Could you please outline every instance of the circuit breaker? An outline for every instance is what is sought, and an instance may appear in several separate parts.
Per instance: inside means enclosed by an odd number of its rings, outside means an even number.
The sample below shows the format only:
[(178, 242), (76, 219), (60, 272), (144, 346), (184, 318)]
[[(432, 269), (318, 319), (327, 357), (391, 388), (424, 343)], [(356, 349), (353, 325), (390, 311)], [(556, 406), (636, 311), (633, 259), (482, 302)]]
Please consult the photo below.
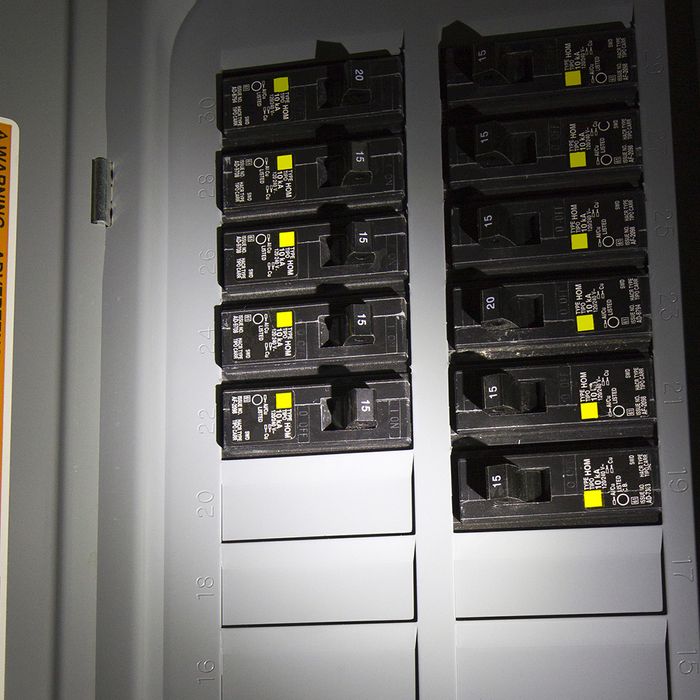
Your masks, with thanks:
[(517, 275), (519, 269), (556, 271), (614, 267), (642, 267), (646, 260), (646, 226), (642, 190), (630, 190), (616, 193), (605, 191), (596, 193), (518, 200), (499, 198), (496, 202), (476, 200), (455, 196), (449, 212), (450, 243), (449, 254), (453, 270), (470, 269), (488, 275), (500, 273)]

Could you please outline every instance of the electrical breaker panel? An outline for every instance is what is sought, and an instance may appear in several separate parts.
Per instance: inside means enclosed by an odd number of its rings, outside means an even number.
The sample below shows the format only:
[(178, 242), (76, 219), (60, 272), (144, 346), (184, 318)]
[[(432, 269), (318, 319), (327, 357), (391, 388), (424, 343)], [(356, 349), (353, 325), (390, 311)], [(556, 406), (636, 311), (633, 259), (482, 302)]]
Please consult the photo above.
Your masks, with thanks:
[[(529, 3), (501, 0), (325, 3), (307, 0), (272, 5), (224, 0), (99, 0), (91, 5), (60, 0), (46, 8), (44, 24), (22, 2), (3, 12), (4, 46), (33, 33), (43, 50), (17, 53), (17, 69), (0, 71), (3, 110), (22, 130), (18, 212), (18, 304), (31, 289), (38, 301), (15, 335), (12, 446), (13, 482), (9, 506), (5, 697), (200, 700), (696, 700), (700, 695), (697, 567), (679, 269), (679, 238), (693, 236), (677, 218), (674, 151), (686, 147), (671, 124), (669, 54), (665, 21), (678, 7), (653, 0)], [(0, 215), (2, 219), (2, 144), (0, 140)], [(13, 103), (33, 106), (13, 115)]]
[[(227, 32), (220, 32), (221, 52), (192, 71), (186, 66), (212, 18), (199, 14), (175, 63), (194, 84), (205, 80), (216, 89), (215, 119), (196, 150), (183, 144), (173, 169), (195, 158), (215, 165), (213, 188), (200, 264), (218, 281), (199, 317), (212, 351), (215, 408), (200, 415), (208, 451), (215, 436), (220, 467), (191, 482), (205, 517), (221, 484), (222, 530), (212, 528), (201, 561), (221, 562), (221, 577), (202, 578), (203, 594), (215, 592), (211, 607), (181, 598), (187, 608), (208, 610), (210, 624), (200, 636), (208, 654), (199, 675), (228, 698), (393, 698), (568, 697), (550, 671), (550, 652), (535, 653), (527, 622), (558, 622), (594, 667), (598, 642), (587, 647), (585, 621), (604, 625), (624, 614), (641, 626), (635, 636), (620, 626), (620, 647), (610, 655), (621, 676), (589, 697), (657, 700), (661, 683), (646, 678), (654, 663), (666, 664), (665, 638), (657, 626), (677, 609), (661, 583), (681, 565), (662, 560), (671, 514), (664, 417), (675, 386), (659, 363), (658, 258), (659, 204), (654, 205), (659, 152), (649, 120), (657, 104), (644, 94), (649, 50), (630, 14), (576, 24), (505, 25), (494, 36), (440, 8), (432, 45), (423, 30), (339, 45), (319, 42), (311, 52), (234, 50)], [(500, 624), (511, 640), (508, 654), (531, 654), (538, 681), (502, 688), (492, 677), (505, 652), (501, 645), (476, 670), (464, 646), (476, 624), (482, 649)], [(342, 686), (330, 680), (341, 659), (357, 671)], [(185, 144), (186, 111), (175, 119), (174, 139)], [(652, 654), (645, 667), (634, 650), (641, 639)], [(420, 639), (438, 639), (439, 663)], [(371, 622), (372, 643), (351, 633)], [(554, 629), (538, 639), (560, 648)], [(370, 657), (389, 665), (377, 674)], [(559, 675), (573, 679), (571, 663)], [(187, 239), (185, 222), (175, 235)]]

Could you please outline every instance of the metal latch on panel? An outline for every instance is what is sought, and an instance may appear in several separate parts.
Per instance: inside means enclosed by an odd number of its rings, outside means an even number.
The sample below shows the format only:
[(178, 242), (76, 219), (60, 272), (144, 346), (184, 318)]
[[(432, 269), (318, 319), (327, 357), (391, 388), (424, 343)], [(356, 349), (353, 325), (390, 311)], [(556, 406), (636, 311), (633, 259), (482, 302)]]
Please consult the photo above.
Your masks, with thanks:
[(92, 160), (92, 181), (91, 204), (91, 222), (94, 224), (103, 224), (108, 227), (112, 224), (113, 169), (113, 162), (103, 157), (99, 157)]

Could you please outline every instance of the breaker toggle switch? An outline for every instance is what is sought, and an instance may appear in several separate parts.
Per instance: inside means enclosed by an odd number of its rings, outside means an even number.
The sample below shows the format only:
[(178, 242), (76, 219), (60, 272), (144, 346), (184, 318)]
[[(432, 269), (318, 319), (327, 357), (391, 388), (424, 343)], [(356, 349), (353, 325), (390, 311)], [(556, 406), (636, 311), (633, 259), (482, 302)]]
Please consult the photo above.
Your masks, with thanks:
[(515, 464), (503, 464), (487, 465), (486, 470), (486, 476), (487, 498), (492, 501), (515, 502), (538, 502), (552, 500), (547, 485), (547, 469), (520, 469)]
[(344, 91), (341, 102), (344, 105), (350, 105), (367, 104), (371, 101), (372, 95), (371, 91), (367, 86), (367, 63), (350, 60), (343, 64), (344, 71), (343, 82)]
[(347, 308), (345, 316), (346, 328), (346, 335), (343, 345), (358, 344), (371, 344), (374, 340), (371, 305), (367, 304), (352, 304)]
[(368, 88), (369, 77), (368, 73), (369, 65), (367, 61), (358, 61), (351, 60), (330, 65), (328, 69), (328, 77), (319, 83), (319, 99), (321, 108), (368, 104), (372, 101), (372, 91)]
[(322, 418), (325, 430), (356, 430), (371, 429), (377, 427), (376, 414), (376, 393), (374, 389), (363, 387), (351, 388), (344, 396), (335, 397), (327, 400), (322, 411)]
[(534, 63), (532, 51), (509, 51), (501, 53), (499, 62), (502, 74), (506, 76), (507, 81), (512, 84), (532, 81), (534, 70)]
[(474, 159), (484, 167), (494, 167), (532, 163), (537, 162), (536, 136), (535, 131), (525, 131), (521, 132), (507, 131), (501, 122), (493, 121), (477, 124), (474, 128), (475, 145), (474, 150)]
[(347, 253), (344, 260), (345, 264), (357, 264), (371, 262), (374, 258), (374, 243), (371, 223), (364, 221), (350, 223), (348, 227), (347, 244)]
[(330, 265), (351, 265), (372, 263), (375, 259), (374, 240), (371, 222), (367, 221), (353, 221), (347, 225), (344, 236), (334, 236), (328, 244), (330, 255)]
[(370, 169), (370, 158), (367, 141), (353, 141), (348, 143), (334, 144), (328, 148), (328, 155), (318, 161), (319, 175), (319, 182), (321, 187), (344, 187), (371, 184), (372, 180), (372, 173)]
[(499, 70), (497, 63), (497, 58), (495, 48), (492, 42), (473, 45), (473, 51), (471, 76), (474, 82), (483, 86), (490, 86), (506, 84), (508, 82), (506, 78)]
[(472, 78), (475, 83), (482, 86), (490, 86), (510, 84), (532, 81), (534, 64), (532, 51), (499, 51), (493, 42), (484, 42), (474, 45)]
[(371, 304), (358, 303), (347, 306), (344, 314), (335, 315), (330, 317), (327, 322), (331, 344), (337, 346), (362, 345), (372, 344), (375, 340), (373, 332), (373, 322)]
[(347, 418), (346, 429), (370, 429), (376, 427), (377, 424), (375, 415), (376, 403), (376, 394), (374, 389), (368, 388), (353, 388), (348, 394), (346, 402)]
[(537, 212), (527, 212), (511, 215), (502, 207), (497, 206), (484, 207), (479, 210), (478, 241), (481, 246), (488, 248), (500, 248), (538, 244), (541, 240), (541, 225), (540, 218)]
[(543, 306), (543, 295), (529, 295), (515, 294), (502, 287), (481, 290), (481, 325), (485, 328), (495, 330), (541, 327), (544, 325)]
[(353, 141), (348, 144), (348, 168), (342, 180), (342, 186), (363, 184), (371, 182), (372, 177), (369, 165), (369, 155), (367, 142), (357, 141)]
[(542, 383), (537, 381), (527, 382), (518, 381), (509, 372), (500, 372), (496, 374), (487, 375), (482, 378), (482, 399), (484, 412), (493, 415), (509, 415), (539, 412), (545, 410), (544, 399), (544, 392)]

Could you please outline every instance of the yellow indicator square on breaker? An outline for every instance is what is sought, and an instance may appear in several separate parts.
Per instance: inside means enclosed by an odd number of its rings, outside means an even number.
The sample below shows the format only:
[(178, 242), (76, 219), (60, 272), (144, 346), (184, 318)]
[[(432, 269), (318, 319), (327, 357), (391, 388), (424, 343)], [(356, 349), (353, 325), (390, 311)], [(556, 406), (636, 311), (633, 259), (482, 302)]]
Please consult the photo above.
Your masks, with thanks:
[(293, 400), (292, 392), (278, 392), (275, 396), (275, 410), (292, 409)]
[(279, 247), (293, 247), (295, 244), (295, 231), (283, 231), (279, 233)]
[(276, 312), (276, 328), (285, 328), (293, 326), (293, 313), (290, 309), (289, 311), (280, 311)]
[(565, 78), (565, 86), (569, 87), (572, 86), (577, 86), (581, 85), (582, 81), (581, 70), (570, 70), (565, 72), (564, 76)]
[(598, 408), (598, 402), (585, 402), (580, 404), (580, 414), (582, 420), (587, 420), (596, 419), (599, 417)]
[(571, 234), (571, 249), (574, 250), (588, 249), (588, 233), (580, 233), (576, 234)]
[(602, 490), (598, 489), (590, 490), (584, 491), (583, 498), (584, 496), (584, 508), (596, 508), (603, 507), (603, 497)]
[(275, 93), (289, 91), (289, 80), (287, 76), (274, 78), (273, 83), (273, 90)]
[(581, 151), (577, 152), (573, 152), (569, 154), (570, 167), (573, 168), (586, 167), (587, 163), (585, 151)]
[(291, 154), (287, 154), (283, 155), (278, 155), (276, 160), (277, 166), (277, 170), (287, 170), (292, 169), (293, 165), (293, 158)]
[(594, 317), (592, 314), (587, 314), (585, 315), (579, 315), (576, 317), (577, 329), (578, 332), (583, 332), (595, 330)]

